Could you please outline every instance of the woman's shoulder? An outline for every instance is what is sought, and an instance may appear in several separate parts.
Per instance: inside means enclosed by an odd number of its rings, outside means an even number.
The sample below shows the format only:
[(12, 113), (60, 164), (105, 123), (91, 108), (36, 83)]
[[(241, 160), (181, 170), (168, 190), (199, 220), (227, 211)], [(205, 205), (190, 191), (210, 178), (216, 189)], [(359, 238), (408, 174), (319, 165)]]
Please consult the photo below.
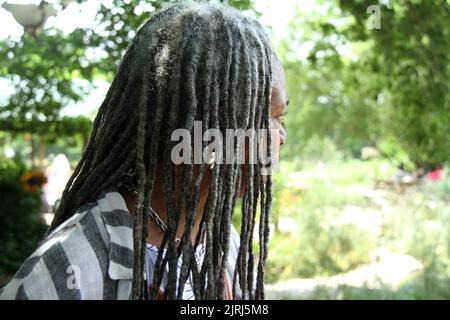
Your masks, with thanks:
[(1, 290), (0, 299), (80, 299), (98, 296), (100, 290), (93, 286), (86, 284), (92, 284), (94, 279), (102, 279), (108, 267), (108, 236), (101, 215), (98, 204), (94, 202), (83, 206), (77, 210), (75, 214), (47, 236), (37, 249), (22, 265), (9, 283)]

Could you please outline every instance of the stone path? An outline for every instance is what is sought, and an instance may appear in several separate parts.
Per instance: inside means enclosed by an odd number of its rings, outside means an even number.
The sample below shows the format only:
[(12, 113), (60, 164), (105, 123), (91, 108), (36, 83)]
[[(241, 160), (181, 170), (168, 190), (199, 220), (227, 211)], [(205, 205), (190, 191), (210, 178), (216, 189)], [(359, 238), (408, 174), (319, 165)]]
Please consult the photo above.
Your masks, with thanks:
[(363, 287), (371, 289), (375, 289), (379, 288), (383, 285), (395, 288), (403, 281), (417, 272), (421, 270), (422, 266), (417, 260), (410, 256), (398, 253), (394, 253), (384, 249), (378, 249), (373, 255), (375, 261), (368, 265), (362, 266), (356, 269), (346, 273), (333, 276), (327, 278), (325, 277), (310, 279), (294, 279), (266, 286), (266, 299), (309, 299), (317, 288), (328, 288), (331, 292), (336, 290), (340, 286), (345, 285), (355, 287)]

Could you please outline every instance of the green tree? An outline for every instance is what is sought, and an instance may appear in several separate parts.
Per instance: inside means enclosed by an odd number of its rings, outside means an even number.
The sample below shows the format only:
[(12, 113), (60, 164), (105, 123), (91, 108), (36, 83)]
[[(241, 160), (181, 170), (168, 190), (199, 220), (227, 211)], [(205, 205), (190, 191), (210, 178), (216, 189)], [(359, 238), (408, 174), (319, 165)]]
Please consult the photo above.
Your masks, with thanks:
[(351, 152), (365, 145), (378, 145), (389, 157), (403, 151), (413, 163), (439, 164), (450, 160), (450, 140), (448, 136), (450, 125), (449, 81), (450, 77), (449, 50), (450, 32), (449, 5), (447, 1), (432, 0), (400, 1), (385, 1), (378, 5), (380, 12), (380, 29), (370, 28), (368, 8), (373, 4), (371, 0), (321, 2), (320, 13), (304, 15), (299, 13), (290, 25), (290, 36), (279, 43), (279, 47), (286, 68), (295, 114), (290, 114), (288, 121), (291, 136), (300, 149), (314, 135), (331, 137), (340, 148)]
[[(0, 78), (6, 79), (14, 87), (14, 93), (0, 102), (0, 130), (6, 131), (35, 133), (45, 135), (54, 140), (61, 135), (72, 135), (77, 132), (86, 134), (91, 126), (88, 117), (67, 118), (63, 116), (62, 111), (68, 104), (82, 101), (94, 89), (93, 80), (99, 78), (111, 80), (115, 72), (120, 60), (140, 25), (165, 4), (172, 2), (167, 0), (127, 0), (129, 1), (113, 0), (109, 7), (100, 1), (94, 28), (78, 28), (68, 35), (57, 29), (45, 29), (37, 38), (26, 34), (19, 39), (8, 38), (0, 43)], [(244, 10), (252, 8), (252, 0), (233, 0), (227, 3)]]

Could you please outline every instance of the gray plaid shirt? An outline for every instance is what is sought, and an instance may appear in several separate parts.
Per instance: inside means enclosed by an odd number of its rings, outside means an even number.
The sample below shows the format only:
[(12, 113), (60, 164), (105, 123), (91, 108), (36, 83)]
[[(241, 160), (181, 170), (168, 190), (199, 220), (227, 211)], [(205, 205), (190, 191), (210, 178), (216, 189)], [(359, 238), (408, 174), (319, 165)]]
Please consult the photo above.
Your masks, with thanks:
[[(13, 278), (0, 292), (0, 299), (105, 299), (130, 299), (133, 274), (133, 217), (129, 214), (124, 200), (118, 191), (104, 192), (96, 202), (81, 207), (77, 213), (52, 232), (39, 247), (23, 264)], [(230, 246), (230, 251), (227, 268), (231, 280), (233, 278), (233, 272), (239, 246), (239, 237), (236, 230), (232, 227)]]

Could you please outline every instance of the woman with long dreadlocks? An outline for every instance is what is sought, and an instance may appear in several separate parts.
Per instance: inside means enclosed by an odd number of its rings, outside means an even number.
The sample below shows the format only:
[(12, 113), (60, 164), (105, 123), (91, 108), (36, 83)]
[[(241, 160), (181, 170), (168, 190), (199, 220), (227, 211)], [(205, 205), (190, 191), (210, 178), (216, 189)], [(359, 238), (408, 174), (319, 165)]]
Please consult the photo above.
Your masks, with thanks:
[[(176, 128), (192, 133), (196, 123), (201, 123), (201, 130), (215, 129), (224, 134), (229, 130), (251, 130), (270, 129), (279, 134), (278, 142), (269, 135), (253, 143), (275, 163), (278, 156), (277, 146), (285, 141), (286, 135), (282, 123), (287, 101), (283, 69), (275, 55), (266, 34), (259, 23), (226, 6), (206, 4), (184, 3), (169, 6), (156, 14), (142, 26), (127, 51), (95, 120), (89, 142), (80, 161), (67, 185), (49, 231), (39, 248), (26, 260), (12, 280), (0, 293), (3, 299), (264, 299), (264, 273), (267, 250), (272, 183), (270, 175), (263, 174), (266, 164), (260, 158), (254, 163), (219, 163), (211, 165), (208, 161), (175, 163), (172, 158), (175, 145), (172, 135)], [(240, 236), (230, 223), (238, 197), (242, 198), (242, 215)], [(230, 153), (236, 157), (242, 150), (235, 144), (230, 152), (224, 143), (209, 155)], [(257, 230), (260, 249), (253, 253), (253, 235)], [(244, 147), (246, 161), (251, 157), (248, 143)], [(200, 141), (202, 148), (207, 141)]]

